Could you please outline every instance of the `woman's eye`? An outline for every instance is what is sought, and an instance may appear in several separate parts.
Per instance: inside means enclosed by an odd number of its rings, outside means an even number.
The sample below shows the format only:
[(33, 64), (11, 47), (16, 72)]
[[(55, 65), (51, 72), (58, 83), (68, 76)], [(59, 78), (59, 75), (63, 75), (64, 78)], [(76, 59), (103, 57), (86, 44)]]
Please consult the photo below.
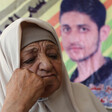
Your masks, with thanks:
[(35, 60), (35, 58), (30, 58), (25, 61), (22, 63), (28, 64), (33, 63)]
[(49, 57), (53, 59), (57, 59), (58, 57), (58, 55), (54, 54), (50, 54)]

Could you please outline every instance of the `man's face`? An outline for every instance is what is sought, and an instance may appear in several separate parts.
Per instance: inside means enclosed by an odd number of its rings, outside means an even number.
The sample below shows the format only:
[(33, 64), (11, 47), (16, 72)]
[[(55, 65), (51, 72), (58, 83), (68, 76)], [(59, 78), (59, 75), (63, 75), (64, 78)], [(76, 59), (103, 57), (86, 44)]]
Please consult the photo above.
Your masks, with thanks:
[(62, 43), (65, 50), (69, 56), (73, 61), (82, 61), (89, 58), (90, 57), (96, 53), (98, 49), (99, 45), (98, 46), (99, 42), (99, 34), (97, 25), (92, 21), (88, 15), (74, 11), (72, 11), (70, 12), (64, 13), (61, 17), (60, 24), (61, 22), (61, 29)]

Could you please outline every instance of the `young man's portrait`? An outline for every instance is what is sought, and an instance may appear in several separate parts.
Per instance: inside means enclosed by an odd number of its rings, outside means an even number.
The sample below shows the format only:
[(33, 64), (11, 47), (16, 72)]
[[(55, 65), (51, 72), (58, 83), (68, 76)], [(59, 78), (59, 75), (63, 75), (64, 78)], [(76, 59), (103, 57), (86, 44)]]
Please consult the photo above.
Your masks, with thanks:
[[(100, 0), (63, 0), (61, 4), (60, 15), (61, 34), (62, 38), (62, 44), (64, 49), (68, 55), (71, 60), (77, 64), (77, 66), (72, 75), (70, 79), (71, 81), (76, 83), (78, 82), (82, 83), (90, 88), (93, 92), (100, 100), (104, 105), (108, 107), (112, 107), (112, 62), (111, 58), (107, 56), (105, 57), (102, 52), (102, 43), (108, 38), (111, 29), (110, 26), (105, 23), (106, 21), (106, 9), (103, 3), (102, 4)], [(107, 90), (111, 89), (110, 90), (110, 91)]]

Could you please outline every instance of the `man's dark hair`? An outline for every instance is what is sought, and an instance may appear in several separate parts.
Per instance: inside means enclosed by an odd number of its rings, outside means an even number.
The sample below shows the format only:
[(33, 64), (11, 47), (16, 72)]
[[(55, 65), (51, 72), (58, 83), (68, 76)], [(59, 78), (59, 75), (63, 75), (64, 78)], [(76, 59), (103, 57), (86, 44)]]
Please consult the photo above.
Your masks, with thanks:
[(106, 15), (106, 10), (103, 4), (98, 0), (63, 0), (61, 4), (60, 11), (60, 19), (61, 17), (64, 13), (72, 11), (76, 11), (82, 13), (87, 14), (91, 19), (93, 21), (97, 24), (99, 30), (105, 23)]

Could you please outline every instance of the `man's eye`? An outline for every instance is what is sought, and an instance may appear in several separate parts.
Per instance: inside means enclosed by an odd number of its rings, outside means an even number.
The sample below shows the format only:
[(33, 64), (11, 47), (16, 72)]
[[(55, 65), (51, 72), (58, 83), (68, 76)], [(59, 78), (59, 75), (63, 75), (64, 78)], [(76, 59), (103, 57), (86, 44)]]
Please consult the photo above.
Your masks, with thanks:
[(80, 32), (87, 32), (89, 30), (87, 28), (83, 27), (81, 29), (80, 27)]
[(71, 29), (68, 27), (66, 27), (62, 29), (64, 33), (66, 33), (70, 32)]
[(22, 63), (28, 64), (33, 63), (35, 60), (35, 58), (30, 58), (25, 61)]

